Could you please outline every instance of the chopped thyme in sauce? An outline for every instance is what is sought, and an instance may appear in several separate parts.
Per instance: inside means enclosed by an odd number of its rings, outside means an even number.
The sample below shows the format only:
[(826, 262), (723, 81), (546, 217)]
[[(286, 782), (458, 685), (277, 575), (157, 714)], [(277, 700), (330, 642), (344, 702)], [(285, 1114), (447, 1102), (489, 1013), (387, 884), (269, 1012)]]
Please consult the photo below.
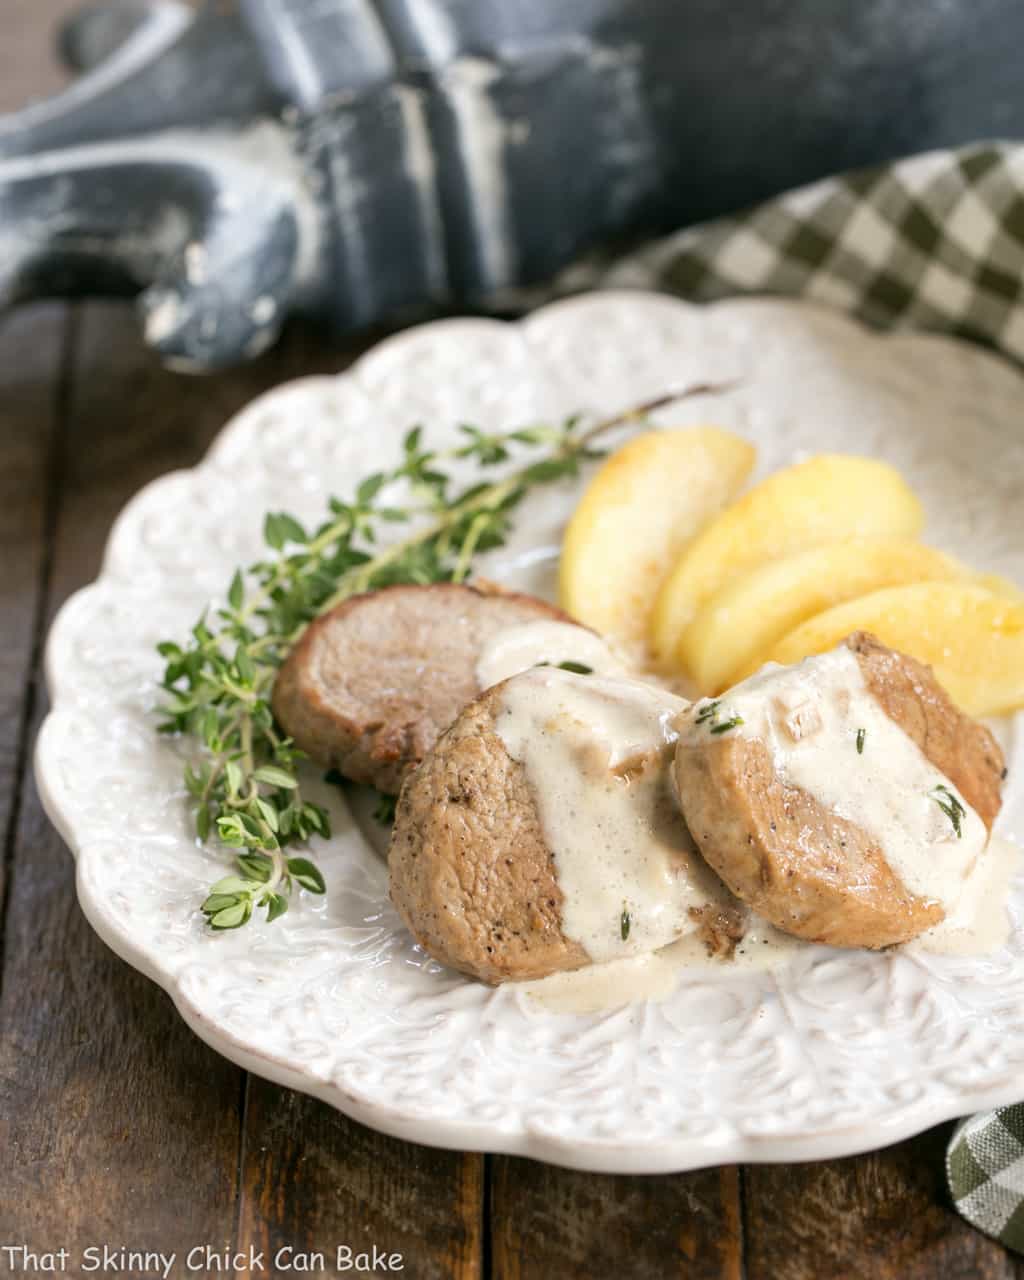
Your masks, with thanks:
[(734, 714), (724, 721), (719, 718), (721, 700), (714, 700), (704, 705), (697, 714), (695, 722), (698, 725), (708, 724), (710, 733), (714, 735), (720, 735), (743, 724), (743, 717)]
[(558, 669), (564, 670), (574, 674), (587, 675), (593, 674), (593, 668), (583, 663), (572, 660), (565, 660), (555, 664), (546, 661), (542, 661), (535, 664), (536, 667), (549, 667), (553, 665)]
[(962, 821), (966, 815), (966, 811), (959, 799), (950, 789), (940, 783), (933, 790), (930, 795), (950, 821), (958, 839), (963, 838)]

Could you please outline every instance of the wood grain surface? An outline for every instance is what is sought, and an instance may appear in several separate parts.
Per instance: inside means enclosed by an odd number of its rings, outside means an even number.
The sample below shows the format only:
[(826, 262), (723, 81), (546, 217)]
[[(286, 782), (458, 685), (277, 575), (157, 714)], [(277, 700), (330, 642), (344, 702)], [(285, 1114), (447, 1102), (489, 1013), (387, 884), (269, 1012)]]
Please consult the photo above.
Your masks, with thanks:
[(944, 1153), (951, 1125), (943, 1125), (917, 1138), (879, 1152), (843, 1160), (791, 1166), (749, 1166), (745, 1172), (745, 1259), (747, 1280), (772, 1280), (782, 1274), (789, 1280), (817, 1280), (834, 1277), (868, 1280), (1004, 1280), (1024, 1273), (1019, 1259), (977, 1232), (948, 1207), (944, 1186)]
[[(949, 1207), (941, 1176), (947, 1126), (872, 1155), (811, 1165), (730, 1167), (667, 1177), (606, 1177), (559, 1170), (523, 1160), (428, 1150), (374, 1134), (317, 1102), (244, 1075), (187, 1032), (165, 995), (106, 950), (75, 905), (72, 860), (41, 812), (29, 769), (31, 741), (45, 709), (38, 659), (46, 624), (67, 595), (94, 577), (111, 520), (135, 490), (164, 471), (194, 464), (227, 417), (259, 391), (291, 376), (341, 369), (361, 348), (332, 349), (298, 331), (253, 366), (197, 381), (166, 372), (141, 348), (132, 311), (127, 306), (51, 304), (0, 319), (0, 815), (4, 833), (0, 903), (0, 1243), (76, 1251), (103, 1244), (179, 1254), (171, 1275), (225, 1274), (213, 1269), (186, 1270), (187, 1250), (197, 1246), (263, 1253), (263, 1269), (231, 1268), (228, 1275), (291, 1275), (273, 1256), (324, 1254), (323, 1274), (337, 1274), (337, 1247), (402, 1253), (405, 1276), (542, 1280), (576, 1277), (825, 1280), (969, 1280), (1024, 1276), (1021, 1262), (965, 1225)], [(7, 107), (59, 81), (45, 33), (65, 0), (7, 0), (0, 18), (0, 103)], [(0, 1257), (0, 1275), (26, 1273)]]
[(635, 1280), (658, 1280), (669, 1275), (695, 1280), (740, 1280), (743, 1274), (739, 1171), (732, 1167), (654, 1178), (598, 1175), (555, 1169), (522, 1159), (493, 1157), (489, 1203), (494, 1275), (507, 1280), (544, 1280), (552, 1276), (580, 1278), (620, 1275)]

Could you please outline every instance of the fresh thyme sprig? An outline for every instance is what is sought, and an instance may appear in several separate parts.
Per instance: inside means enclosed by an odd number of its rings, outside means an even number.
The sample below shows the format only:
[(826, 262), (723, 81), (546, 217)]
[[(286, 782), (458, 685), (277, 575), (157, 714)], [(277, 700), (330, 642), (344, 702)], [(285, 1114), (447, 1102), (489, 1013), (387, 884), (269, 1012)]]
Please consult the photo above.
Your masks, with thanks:
[[(234, 874), (217, 881), (201, 908), (213, 928), (228, 929), (244, 925), (260, 907), (270, 921), (284, 913), (295, 884), (317, 894), (325, 892), (323, 876), (310, 860), (285, 853), (289, 847), (330, 833), (327, 810), (303, 797), (296, 765), (303, 755), (275, 724), (269, 700), (277, 670), (311, 621), (353, 595), (398, 583), (422, 584), (465, 581), (477, 554), (505, 544), (514, 511), (534, 488), (577, 475), (582, 462), (602, 456), (594, 442), (612, 429), (643, 421), (650, 413), (684, 397), (725, 389), (706, 384), (657, 397), (582, 430), (581, 418), (497, 434), (462, 425), (463, 443), (444, 451), (427, 448), (420, 426), (406, 433), (396, 467), (364, 477), (351, 500), (330, 499), (328, 518), (312, 531), (283, 511), (267, 514), (262, 534), (272, 555), (233, 575), (223, 607), (200, 618), (185, 645), (166, 640), (157, 647), (165, 662), (161, 732), (194, 736), (203, 748), (199, 763), (184, 770), (200, 842), (213, 835), (237, 852)], [(446, 466), (451, 462), (471, 461), (482, 471), (511, 464), (530, 449), (544, 451), (501, 476), (458, 489)], [(380, 546), (386, 527), (409, 525), (405, 538)]]

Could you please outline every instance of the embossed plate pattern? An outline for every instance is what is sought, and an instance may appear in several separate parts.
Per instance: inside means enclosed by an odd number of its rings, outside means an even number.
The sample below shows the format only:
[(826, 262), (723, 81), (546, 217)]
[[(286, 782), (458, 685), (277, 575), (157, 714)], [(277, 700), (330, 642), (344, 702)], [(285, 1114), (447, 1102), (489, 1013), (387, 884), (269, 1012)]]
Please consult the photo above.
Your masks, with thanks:
[[(182, 746), (153, 734), (158, 639), (184, 635), (202, 607), (224, 589), (234, 565), (257, 557), (263, 511), (282, 508), (315, 520), (331, 491), (350, 492), (360, 475), (393, 459), (401, 432), (418, 420), (440, 442), (463, 420), (504, 428), (579, 410), (602, 414), (689, 381), (736, 378), (729, 394), (681, 404), (660, 419), (678, 425), (707, 419), (735, 428), (758, 444), (760, 475), (812, 451), (845, 450), (885, 458), (902, 468), (927, 504), (931, 542), (1024, 583), (1019, 527), (1024, 484), (1024, 381), (1013, 368), (972, 347), (922, 335), (873, 336), (837, 314), (794, 303), (742, 300), (699, 309), (649, 294), (593, 294), (541, 310), (520, 324), (446, 320), (385, 341), (342, 377), (302, 379), (263, 396), (233, 419), (198, 468), (165, 476), (143, 490), (117, 519), (98, 581), (67, 602), (50, 633), (46, 668), (54, 706), (37, 741), (36, 774), (47, 810), (76, 855), (78, 898), (98, 933), (114, 950), (165, 988), (192, 1029), (246, 1069), (319, 1096), (366, 1124), (424, 1143), (521, 1153), (589, 1170), (656, 1172), (737, 1160), (784, 1160), (836, 1156), (887, 1143), (949, 1116), (1024, 1095), (1024, 883), (1015, 882), (1011, 943), (983, 960), (805, 950), (779, 973), (691, 977), (668, 1000), (587, 1016), (557, 1015), (532, 1007), (514, 989), (491, 990), (441, 969), (412, 944), (387, 900), (385, 870), (336, 796), (330, 797), (337, 834), (316, 852), (330, 884), (326, 901), (303, 897), (281, 921), (214, 936), (195, 910), (216, 869), (216, 858), (193, 843), (181, 780)], [(525, 508), (512, 546), (493, 554), (485, 572), (542, 589), (574, 491), (567, 486)], [(1020, 717), (1004, 731), (1012, 756), (1002, 831), (1024, 843)]]

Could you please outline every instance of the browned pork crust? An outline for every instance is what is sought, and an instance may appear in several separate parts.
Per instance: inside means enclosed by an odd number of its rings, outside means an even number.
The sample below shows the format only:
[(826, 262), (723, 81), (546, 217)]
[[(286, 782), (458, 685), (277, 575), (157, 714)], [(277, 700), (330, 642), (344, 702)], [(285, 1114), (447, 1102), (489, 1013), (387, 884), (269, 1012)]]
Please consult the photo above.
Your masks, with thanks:
[(399, 799), (389, 855), (390, 896), (408, 928), (429, 954), (443, 963), (489, 983), (534, 978), (588, 964), (585, 948), (564, 936), (561, 926), (563, 897), (523, 766), (511, 758), (493, 726), (503, 689), (498, 684), (465, 710), (419, 767), (408, 776)]

